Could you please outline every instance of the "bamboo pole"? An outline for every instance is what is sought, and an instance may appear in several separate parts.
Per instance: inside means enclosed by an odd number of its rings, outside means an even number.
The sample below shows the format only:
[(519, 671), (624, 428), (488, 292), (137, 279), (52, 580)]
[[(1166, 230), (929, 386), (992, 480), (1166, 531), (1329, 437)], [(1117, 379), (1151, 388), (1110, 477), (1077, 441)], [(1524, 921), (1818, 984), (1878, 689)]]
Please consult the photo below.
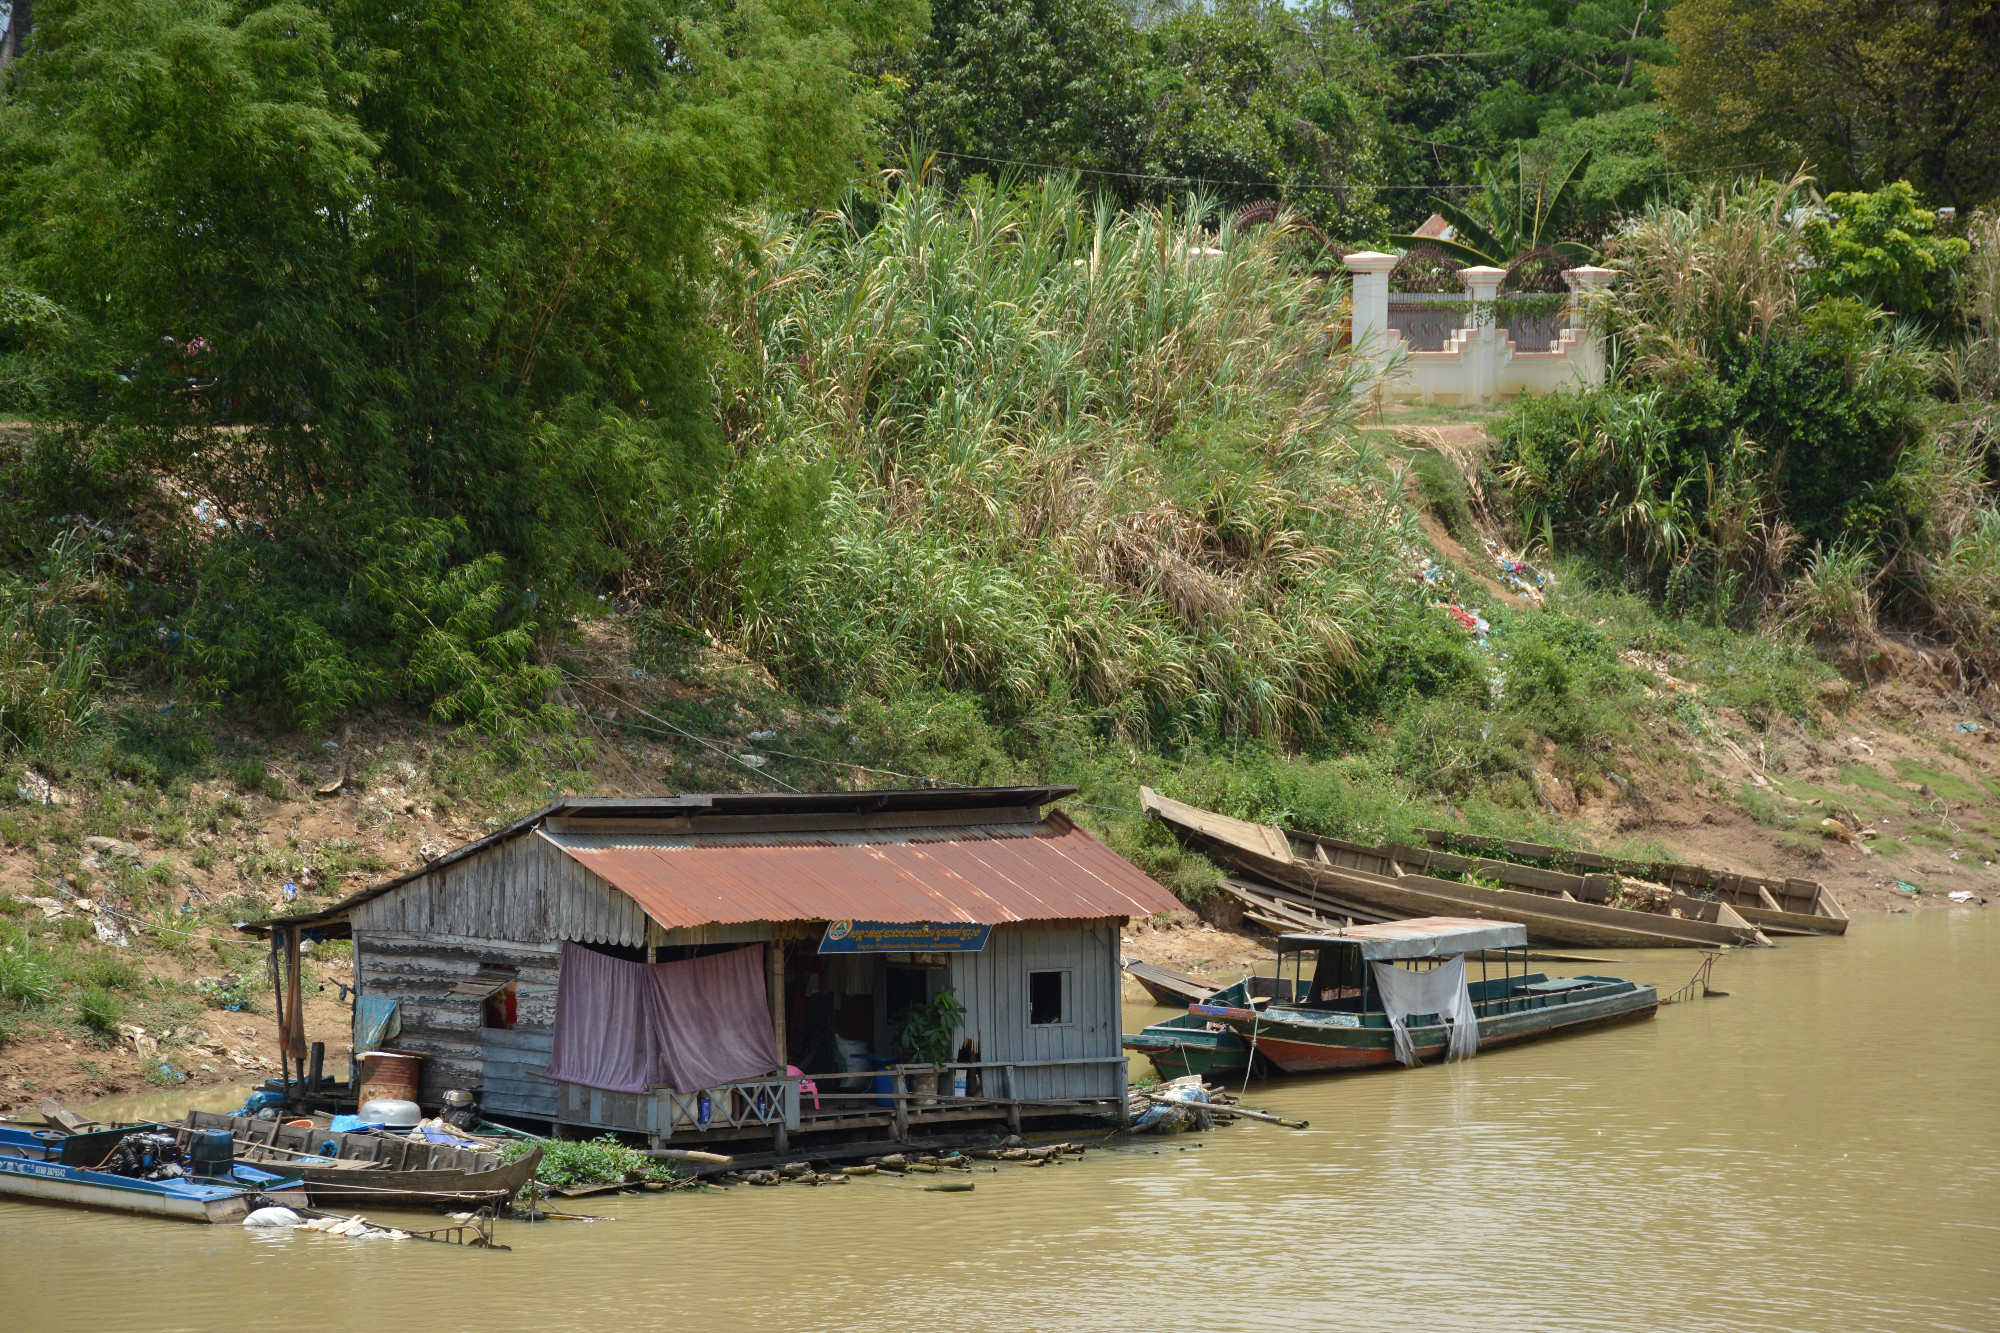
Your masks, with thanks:
[(1159, 1096), (1141, 1091), (1140, 1096), (1157, 1104), (1206, 1110), (1217, 1115), (1257, 1120), (1295, 1129), (1305, 1129), (1309, 1127), (1309, 1121), (1286, 1118), (1274, 1114), (1250, 1110), (1222, 1103), (1188, 1102)]

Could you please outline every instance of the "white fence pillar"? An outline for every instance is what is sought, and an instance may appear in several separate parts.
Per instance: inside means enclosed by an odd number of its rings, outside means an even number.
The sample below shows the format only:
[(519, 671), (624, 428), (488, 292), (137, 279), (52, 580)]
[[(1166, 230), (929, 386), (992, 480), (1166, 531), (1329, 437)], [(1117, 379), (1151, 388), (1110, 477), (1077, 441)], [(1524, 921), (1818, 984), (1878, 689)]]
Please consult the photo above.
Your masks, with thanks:
[(1351, 339), (1357, 355), (1373, 366), (1368, 387), (1378, 383), (1389, 362), (1391, 350), (1388, 321), (1388, 276), (1399, 261), (1398, 256), (1377, 252), (1362, 251), (1347, 255), (1343, 261), (1351, 275)]
[(1603, 385), (1606, 377), (1606, 358), (1604, 342), (1604, 318), (1598, 307), (1616, 275), (1613, 270), (1592, 266), (1581, 266), (1563, 271), (1562, 277), (1572, 292), (1568, 324), (1576, 335), (1576, 377), (1582, 384), (1592, 387)]
[(1503, 348), (1496, 325), (1496, 303), (1499, 285), (1506, 278), (1506, 269), (1485, 266), (1472, 266), (1460, 270), (1459, 277), (1472, 302), (1471, 336), (1466, 343), (1466, 395), (1461, 401), (1484, 404), (1495, 401), (1498, 393)]

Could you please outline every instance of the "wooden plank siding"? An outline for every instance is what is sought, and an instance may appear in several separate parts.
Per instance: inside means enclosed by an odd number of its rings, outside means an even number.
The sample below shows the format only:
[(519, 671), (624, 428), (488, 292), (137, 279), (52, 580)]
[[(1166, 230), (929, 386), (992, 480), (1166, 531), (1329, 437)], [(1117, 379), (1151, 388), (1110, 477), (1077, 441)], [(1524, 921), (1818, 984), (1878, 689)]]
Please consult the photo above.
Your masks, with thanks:
[[(1118, 925), (1038, 929), (994, 928), (984, 951), (951, 955), (951, 985), (967, 1012), (963, 1029), (978, 1042), (981, 1059), (987, 1062), (1117, 1056), (1121, 1053), (1122, 1014)], [(1018, 1070), (1016, 1095), (1030, 1098), (1109, 1097), (1121, 1092), (1115, 1068), (1105, 1066)], [(1070, 973), (1065, 1024), (1054, 1026), (1030, 1025), (1029, 972), (1064, 969)]]
[(570, 940), (635, 947), (646, 943), (647, 916), (638, 904), (537, 834), (513, 839), (426, 874), (382, 896), (356, 905), (352, 918), (354, 932), (383, 930), (509, 940)]
[[(475, 980), (483, 969), (496, 964), (516, 968), (518, 1024), (511, 1036), (516, 1046), (509, 1056), (526, 1055), (522, 1047), (536, 1031), (552, 1036), (556, 994), (558, 945), (418, 932), (356, 929), (355, 935), (356, 979), (360, 994), (397, 1001), (402, 1031), (389, 1043), (395, 1049), (422, 1053), (419, 1099), (427, 1105), (436, 1104), (447, 1089), (481, 1090), (486, 1073), (481, 995), (450, 993), (455, 985)], [(546, 1093), (520, 1114), (543, 1115), (553, 1108), (554, 1088), (550, 1084)], [(526, 1061), (509, 1058), (504, 1078), (515, 1079)], [(495, 1112), (511, 1109), (489, 1101)]]

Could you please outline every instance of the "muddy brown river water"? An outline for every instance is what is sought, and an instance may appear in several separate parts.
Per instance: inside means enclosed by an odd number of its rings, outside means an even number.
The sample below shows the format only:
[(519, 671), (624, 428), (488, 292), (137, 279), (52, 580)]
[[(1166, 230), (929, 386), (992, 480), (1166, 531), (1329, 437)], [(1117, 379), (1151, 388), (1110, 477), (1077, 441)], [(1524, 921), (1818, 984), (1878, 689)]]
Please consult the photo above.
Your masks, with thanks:
[[(1061, 1329), (1786, 1330), (2000, 1330), (2000, 908), (1861, 919), (1845, 941), (1801, 940), (1720, 960), (1715, 983), (1731, 996), (1664, 1008), (1656, 1020), (1490, 1054), (1460, 1065), (1266, 1084), (1249, 1101), (1311, 1120), (1305, 1133), (1261, 1125), (1095, 1151), (1081, 1164), (978, 1176), (974, 1194), (924, 1194), (915, 1180), (866, 1178), (844, 1187), (624, 1196), (590, 1206), (615, 1222), (501, 1226), (510, 1254), (188, 1225), (0, 1201), (0, 1330), (242, 1330), (283, 1326), (407, 1330)], [(1688, 978), (1692, 953), (1621, 953), (1613, 970), (1673, 988)]]

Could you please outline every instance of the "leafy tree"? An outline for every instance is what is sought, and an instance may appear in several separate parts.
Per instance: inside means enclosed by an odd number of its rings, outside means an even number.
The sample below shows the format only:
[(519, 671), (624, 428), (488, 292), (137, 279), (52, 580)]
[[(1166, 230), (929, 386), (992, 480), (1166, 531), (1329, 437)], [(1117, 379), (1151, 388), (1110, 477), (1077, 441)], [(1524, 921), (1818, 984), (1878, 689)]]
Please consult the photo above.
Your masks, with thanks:
[(1922, 313), (1949, 302), (1952, 271), (1970, 250), (1960, 238), (1933, 236), (1936, 215), (1920, 206), (1909, 182), (1899, 181), (1873, 193), (1834, 193), (1824, 198), (1824, 209), (1805, 220), (1803, 237), (1816, 266), (1815, 285), (1828, 294), (1848, 296), (1904, 314)]
[(1511, 177), (1492, 164), (1482, 163), (1478, 171), (1484, 188), (1479, 200), (1490, 218), (1482, 218), (1442, 197), (1433, 196), (1431, 205), (1454, 227), (1455, 239), (1445, 240), (1407, 235), (1391, 236), (1391, 243), (1406, 247), (1421, 245), (1436, 247), (1465, 264), (1506, 268), (1529, 253), (1547, 248), (1563, 261), (1574, 264), (1588, 263), (1594, 256), (1588, 245), (1555, 240), (1554, 224), (1568, 209), (1578, 181), (1587, 170), (1591, 156), (1588, 150), (1557, 178), (1553, 172), (1546, 176), (1529, 171), (1524, 155), (1516, 149)]
[(1540, 135), (1520, 145), (1520, 154), (1540, 172), (1588, 154), (1588, 165), (1568, 199), (1568, 213), (1555, 219), (1556, 233), (1597, 242), (1610, 235), (1620, 216), (1636, 213), (1651, 199), (1672, 196), (1686, 178), (1670, 174), (1661, 144), (1665, 115), (1656, 103), (1641, 103), (1575, 120), (1561, 110), (1543, 116)]
[(1525, 139), (1539, 134), (1544, 118), (1557, 114), (1577, 120), (1648, 101), (1651, 91), (1651, 65), (1670, 63), (1673, 51), (1662, 35), (1662, 20), (1672, 0), (1519, 0), (1494, 17), (1490, 44), (1497, 53), (1492, 67), (1502, 80), (1481, 98), (1476, 118), (1496, 140)]
[(804, 203), (834, 196), (872, 145), (879, 100), (851, 71), (857, 52), (902, 41), (908, 6), (635, 0), (437, 0), (414, 9), (377, 0), (229, 4), (219, 0), (50, 0), (37, 8), (37, 48), (11, 69), (0, 125), (0, 258), (79, 325), (59, 459), (72, 476), (164, 477), (190, 507), (156, 612), (182, 672), (314, 726), (362, 701), (403, 698), (492, 723), (538, 708), (547, 680), (528, 665), (531, 640), (618, 563), (635, 527), (665, 524), (700, 491), (710, 449), (703, 424), (710, 339), (699, 317), (731, 210), (763, 197)]
[(1307, 34), (1269, 22), (1270, 15), (1254, 9), (1248, 15), (1188, 14), (1158, 24), (1148, 32), (1150, 52), (1146, 76), (1148, 173), (1191, 180), (1216, 199), (1233, 205), (1278, 197), (1337, 237), (1353, 240), (1379, 233), (1386, 216), (1376, 194), (1383, 168), (1377, 126), (1302, 40)]
[[(1484, 96), (1501, 81), (1492, 67), (1491, 24), (1495, 8), (1493, 0), (1437, 0), (1433, 3), (1412, 3), (1408, 0), (1354, 0), (1354, 23), (1367, 38), (1377, 64), (1382, 113), (1388, 127), (1384, 139), (1387, 175), (1400, 185), (1424, 185), (1433, 193), (1464, 180), (1472, 165), (1497, 145), (1475, 114)], [(1392, 198), (1392, 225), (1415, 226), (1427, 213), (1419, 190), (1401, 190)]]
[[(928, 37), (912, 56), (898, 63), (908, 87), (896, 131), (902, 139), (961, 157), (946, 162), (946, 176), (999, 175), (1015, 162), (1104, 171), (1130, 170), (1135, 163), (1142, 110), (1139, 79), (1140, 40), (1119, 0), (935, 0)], [(1135, 181), (1118, 186), (1129, 197), (1143, 189)]]
[(1967, 211), (1992, 197), (2000, 177), (2000, 0), (1681, 0), (1666, 18), (1666, 37), (1677, 49), (1677, 62), (1655, 76), (1675, 119), (1674, 145), (1681, 155), (1718, 165), (1773, 162), (1789, 169), (1805, 161), (1830, 186), (1868, 191), (1905, 178), (1923, 195)]

